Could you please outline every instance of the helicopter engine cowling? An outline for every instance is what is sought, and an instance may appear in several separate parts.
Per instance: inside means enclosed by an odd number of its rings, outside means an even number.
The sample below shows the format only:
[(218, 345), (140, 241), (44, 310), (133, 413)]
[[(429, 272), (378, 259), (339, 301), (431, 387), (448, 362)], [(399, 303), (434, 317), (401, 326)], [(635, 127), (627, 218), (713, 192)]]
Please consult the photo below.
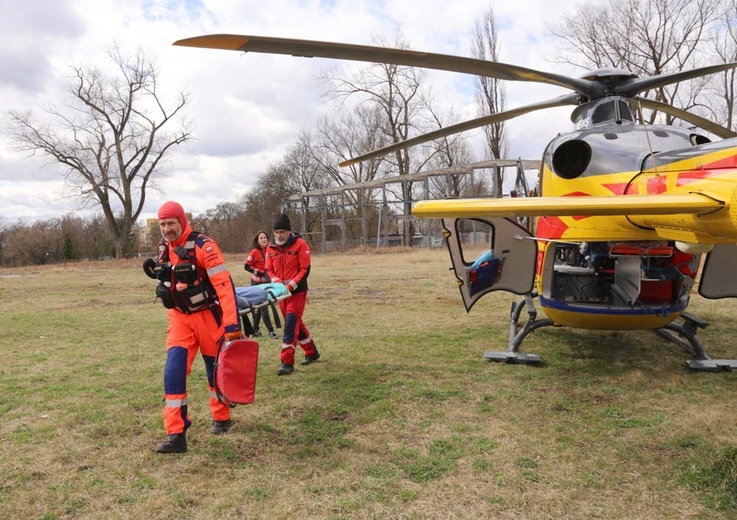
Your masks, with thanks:
[[(640, 172), (647, 157), (663, 152), (693, 148), (690, 131), (674, 127), (654, 127), (648, 131), (642, 127), (626, 121), (605, 123), (583, 128), (579, 131), (561, 136), (551, 141), (546, 150), (545, 159), (548, 166), (558, 177), (568, 180), (592, 176), (631, 172), (633, 176)], [(559, 190), (564, 193), (569, 189), (563, 185)]]

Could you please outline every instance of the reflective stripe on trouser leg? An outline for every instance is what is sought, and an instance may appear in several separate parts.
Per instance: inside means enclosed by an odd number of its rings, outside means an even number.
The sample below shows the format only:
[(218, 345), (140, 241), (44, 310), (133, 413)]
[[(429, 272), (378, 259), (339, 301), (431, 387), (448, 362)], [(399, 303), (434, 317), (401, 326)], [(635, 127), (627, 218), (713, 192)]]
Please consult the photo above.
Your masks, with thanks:
[(295, 361), (295, 347), (292, 345), (283, 344), (282, 349), (280, 354), (280, 358), (283, 363), (292, 365)]
[(165, 401), (164, 414), (164, 426), (167, 434), (183, 433), (191, 424), (191, 420), (188, 415), (186, 383), (188, 368), (188, 352), (186, 348), (178, 346), (168, 348), (164, 372), (164, 397)]
[(209, 396), (209, 402), (210, 410), (213, 420), (220, 421), (225, 421), (230, 419), (230, 406), (222, 403), (218, 400), (214, 382), (214, 372), (215, 356), (208, 356), (203, 354), (202, 356), (205, 363), (208, 384)]
[[(305, 339), (299, 339), (299, 345), (303, 350), (306, 356), (310, 356), (314, 355), (317, 351), (316, 346), (312, 338), (308, 333)], [(300, 336), (302, 335), (300, 329)], [(308, 330), (305, 327), (304, 330)]]

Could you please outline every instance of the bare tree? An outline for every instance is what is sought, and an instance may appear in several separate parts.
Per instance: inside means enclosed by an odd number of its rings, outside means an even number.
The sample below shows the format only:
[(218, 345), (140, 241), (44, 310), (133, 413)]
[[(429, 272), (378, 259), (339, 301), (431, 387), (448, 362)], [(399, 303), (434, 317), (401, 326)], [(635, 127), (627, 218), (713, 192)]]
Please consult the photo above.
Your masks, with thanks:
[[(490, 6), (481, 20), (476, 22), (474, 29), (474, 38), (471, 52), (474, 58), (495, 61), (499, 61), (499, 52), (498, 31), (493, 10)], [(505, 111), (506, 99), (506, 92), (503, 82), (499, 79), (482, 76), (477, 76), (475, 81), (476, 89), (476, 98), (479, 117)], [(502, 159), (506, 154), (506, 146), (504, 140), (504, 122), (498, 122), (484, 127), (485, 136), (488, 147), (489, 158)]]
[(101, 216), (85, 219), (71, 215), (66, 215), (61, 218), (25, 223), (19, 221), (12, 225), (0, 225), (0, 265), (20, 266), (25, 265), (36, 265), (85, 259), (98, 259), (108, 257), (113, 253), (113, 243)]
[[(494, 14), (493, 8), (489, 7), (482, 19), (476, 22), (474, 29), (474, 39), (472, 49), (472, 54), (475, 58), (495, 61), (499, 61), (499, 50), (498, 31)], [(476, 98), (479, 117), (504, 111), (506, 103), (506, 93), (504, 83), (499, 79), (481, 76), (477, 76), (475, 81), (476, 87)], [(504, 139), (504, 122), (498, 122), (484, 127), (487, 146), (487, 158), (502, 159), (506, 154), (506, 145)], [(502, 196), (503, 177), (503, 170), (499, 168), (493, 168), (493, 175), (495, 191), (493, 195)]]
[[(378, 107), (367, 105), (359, 105), (354, 112), (344, 113), (335, 120), (324, 118), (319, 121), (315, 132), (314, 147), (315, 158), (337, 186), (375, 180), (380, 174), (381, 159), (377, 159), (356, 163), (342, 170), (336, 166), (339, 162), (372, 150), (382, 147), (387, 143), (382, 127), (382, 113)], [(365, 193), (361, 189), (353, 202), (365, 202), (361, 197)], [(355, 195), (352, 191), (349, 196)]]
[[(427, 156), (426, 169), (435, 170), (460, 166), (474, 162), (473, 154), (465, 138), (459, 133), (436, 140), (430, 143), (432, 147)], [(468, 188), (467, 176), (460, 174), (451, 174), (443, 177), (432, 177), (428, 179), (430, 192), (436, 198), (457, 198)], [(426, 111), (435, 127), (440, 128), (457, 123), (459, 119), (452, 109), (445, 115), (429, 99), (426, 103)]]
[[(623, 68), (641, 76), (662, 74), (698, 66), (708, 35), (708, 30), (722, 13), (721, 4), (724, 0), (628, 0), (624, 2), (617, 0), (609, 0), (607, 4), (599, 5), (586, 4), (577, 8), (575, 15), (563, 18), (563, 22), (553, 27), (552, 32), (566, 43), (571, 54), (559, 61), (587, 68)], [(707, 79), (702, 78), (689, 84), (679, 83), (656, 89), (646, 95), (664, 103), (676, 105), (685, 110), (697, 107), (697, 98)], [(666, 124), (672, 124), (674, 117), (666, 114)], [(657, 113), (653, 112), (649, 119), (654, 122)]]
[(243, 196), (239, 203), (245, 206), (246, 220), (250, 228), (246, 235), (249, 239), (260, 229), (270, 232), (275, 216), (281, 209), (282, 200), (290, 195), (300, 191), (296, 182), (292, 179), (291, 172), (283, 162), (269, 168), (259, 179), (255, 186)]
[[(737, 71), (732, 69), (714, 78), (715, 87), (712, 91), (717, 102), (709, 104), (705, 107), (720, 125), (730, 129), (737, 129), (737, 112)], [(723, 22), (715, 32), (713, 36), (713, 48), (716, 55), (724, 62), (737, 62), (737, 0), (725, 0), (725, 8), (723, 18)]]
[[(381, 112), (382, 129), (387, 144), (398, 143), (423, 131), (417, 127), (421, 119), (420, 115), (425, 106), (421, 103), (422, 82), (425, 76), (423, 72), (414, 68), (387, 64), (375, 63), (367, 67), (363, 67), (342, 73), (334, 70), (326, 73), (322, 76), (331, 86), (326, 95), (336, 100), (345, 100), (350, 97), (359, 97), (362, 103), (377, 108)], [(401, 149), (385, 157), (382, 162), (388, 173), (394, 175), (404, 176), (418, 169), (417, 160), (419, 154), (411, 149)], [(404, 215), (411, 215), (412, 182), (403, 182), (401, 198), (404, 202)], [(411, 225), (409, 221), (404, 227), (405, 241), (411, 243)], [(399, 36), (391, 47), (408, 49), (408, 45)], [(380, 40), (375, 43), (381, 46), (387, 46), (386, 42)]]
[(243, 206), (235, 202), (221, 202), (211, 209), (193, 219), (193, 227), (216, 239), (219, 246), (223, 252), (232, 253), (241, 252), (250, 245), (251, 235), (248, 228), (248, 221)]
[(188, 140), (191, 136), (185, 121), (173, 132), (166, 132), (171, 122), (188, 101), (187, 93), (180, 91), (172, 107), (166, 107), (157, 88), (158, 71), (153, 60), (140, 50), (135, 56), (124, 56), (118, 48), (112, 48), (107, 54), (117, 68), (115, 77), (109, 77), (95, 67), (73, 66), (74, 77), (70, 84), (71, 103), (64, 112), (51, 105), (45, 110), (54, 124), (50, 126), (34, 122), (30, 112), (10, 111), (9, 115), (11, 138), (18, 149), (34, 154), (39, 153), (66, 168), (65, 180), (85, 204), (99, 205), (114, 239), (116, 257), (120, 258), (129, 253), (131, 231), (144, 206), (147, 191), (162, 160), (169, 149)]

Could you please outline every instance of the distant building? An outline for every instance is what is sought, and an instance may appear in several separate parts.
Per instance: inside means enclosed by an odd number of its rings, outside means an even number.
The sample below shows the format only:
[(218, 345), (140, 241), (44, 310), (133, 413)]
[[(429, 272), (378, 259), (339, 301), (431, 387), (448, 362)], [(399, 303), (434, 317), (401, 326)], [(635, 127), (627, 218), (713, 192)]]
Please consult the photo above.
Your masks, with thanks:
[[(145, 226), (137, 226), (134, 230), (138, 243), (138, 250), (139, 256), (151, 253), (151, 254), (156, 253), (157, 245), (161, 237), (161, 235), (157, 218), (147, 218)], [(187, 212), (185, 214), (189, 222), (193, 221), (191, 213)]]

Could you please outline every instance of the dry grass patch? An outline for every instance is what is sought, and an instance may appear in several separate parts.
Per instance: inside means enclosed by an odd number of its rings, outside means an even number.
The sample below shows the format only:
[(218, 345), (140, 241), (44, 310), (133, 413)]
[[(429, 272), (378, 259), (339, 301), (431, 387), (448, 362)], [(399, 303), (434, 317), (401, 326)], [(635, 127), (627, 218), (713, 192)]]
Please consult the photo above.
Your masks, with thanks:
[[(85, 518), (166, 519), (257, 518), (371, 519), (490, 518), (733, 518), (737, 507), (737, 438), (729, 405), (735, 374), (699, 374), (685, 368), (685, 353), (648, 332), (592, 332), (547, 328), (530, 335), (524, 349), (541, 354), (545, 362), (537, 367), (490, 364), (482, 359), (483, 350), (506, 348), (510, 295), (482, 299), (469, 316), (464, 313), (444, 250), (369, 250), (315, 257), (305, 318), (324, 357), (284, 379), (276, 376), (280, 342), (262, 339), (256, 403), (234, 410), (235, 425), (227, 436), (210, 437), (203, 366), (197, 360), (190, 381), (191, 412), (195, 422), (189, 434), (190, 451), (184, 456), (158, 456), (152, 448), (162, 438), (161, 405), (166, 319), (163, 307), (153, 303), (153, 282), (143, 275), (139, 260), (0, 270), (0, 349), (4, 354), (0, 372), (0, 509), (9, 518), (69, 519)], [(714, 322), (699, 335), (716, 357), (737, 357), (733, 342), (735, 305), (694, 298), (692, 311)], [(228, 258), (237, 285), (248, 284), (240, 254)]]

